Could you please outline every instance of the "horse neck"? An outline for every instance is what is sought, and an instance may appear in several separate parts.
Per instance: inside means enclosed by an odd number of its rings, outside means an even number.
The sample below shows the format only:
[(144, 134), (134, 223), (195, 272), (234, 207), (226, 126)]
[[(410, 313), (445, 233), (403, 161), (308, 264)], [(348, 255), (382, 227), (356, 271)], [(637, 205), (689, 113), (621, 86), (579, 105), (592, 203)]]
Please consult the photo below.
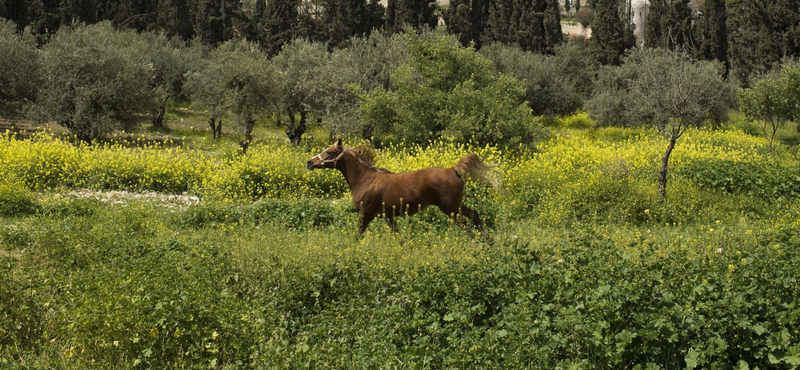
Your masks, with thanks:
[(337, 167), (343, 174), (349, 185), (352, 192), (360, 185), (367, 181), (374, 173), (351, 152), (347, 152), (340, 163)]

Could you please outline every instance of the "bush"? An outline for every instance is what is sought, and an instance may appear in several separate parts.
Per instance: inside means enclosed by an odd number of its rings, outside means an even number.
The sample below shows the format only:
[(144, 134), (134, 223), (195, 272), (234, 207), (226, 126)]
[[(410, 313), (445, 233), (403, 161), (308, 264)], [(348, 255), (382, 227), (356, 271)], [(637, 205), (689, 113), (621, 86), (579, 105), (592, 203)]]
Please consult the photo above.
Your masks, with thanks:
[(537, 138), (537, 122), (525, 121), (530, 111), (524, 102), (524, 87), (521, 82), (509, 76), (494, 74), (491, 69), (491, 62), (469, 48), (462, 47), (456, 38), (436, 33), (418, 35), (412, 31), (406, 38), (410, 54), (409, 61), (398, 68), (391, 74), (392, 90), (377, 89), (360, 95), (362, 107), (361, 114), (365, 125), (376, 129), (375, 135), (380, 138), (395, 135), (399, 140), (419, 144), (442, 138), (464, 142), (470, 137), (480, 143), (515, 146), (520, 143), (532, 145)]
[(498, 72), (512, 76), (524, 82), (526, 91), (525, 97), (534, 115), (567, 115), (572, 113), (582, 106), (587, 87), (590, 83), (589, 69), (585, 63), (580, 50), (575, 44), (564, 45), (557, 47), (555, 55), (546, 55), (522, 51), (519, 47), (496, 43), (481, 48), (480, 53), (494, 63), (494, 67)]
[(252, 200), (262, 198), (298, 199), (310, 196), (321, 198), (340, 198), (347, 190), (347, 184), (338, 171), (308, 171), (303, 164), (314, 155), (295, 150), (286, 146), (266, 147), (259, 146), (250, 150), (246, 156), (238, 157), (224, 164), (211, 169), (208, 177), (204, 178), (202, 186), (204, 196), (219, 200), (231, 201)]
[(39, 92), (37, 103), (32, 112), (33, 117), (42, 122), (54, 121), (66, 128), (80, 139), (87, 142), (118, 129), (136, 126), (136, 116), (149, 102), (151, 68), (148, 45), (132, 30), (123, 31), (117, 30), (108, 22), (89, 26), (77, 25), (70, 27), (61, 27), (54, 37), (42, 48), (42, 75), (48, 76)]
[(22, 181), (12, 178), (0, 179), (0, 216), (13, 217), (17, 217), (36, 213), (39, 207), (35, 196), (25, 185)]
[(591, 23), (593, 19), (594, 15), (594, 13), (591, 9), (583, 8), (579, 10), (578, 10), (575, 15), (576, 20), (584, 27), (588, 27)]
[(192, 206), (181, 212), (177, 215), (176, 222), (180, 225), (186, 227), (207, 227), (217, 225), (234, 225), (238, 224), (261, 225), (294, 229), (303, 229), (317, 227), (345, 227), (355, 225), (357, 217), (350, 202), (344, 201), (333, 201), (326, 199), (310, 199), (306, 198), (301, 200), (269, 199), (258, 201), (254, 203), (233, 208), (229, 205), (210, 203)]
[(16, 24), (0, 17), (0, 116), (11, 117), (16, 116), (24, 105), (35, 100), (38, 87), (41, 81), (41, 76), (39, 60), (35, 38), (28, 29), (21, 33), (17, 32)]

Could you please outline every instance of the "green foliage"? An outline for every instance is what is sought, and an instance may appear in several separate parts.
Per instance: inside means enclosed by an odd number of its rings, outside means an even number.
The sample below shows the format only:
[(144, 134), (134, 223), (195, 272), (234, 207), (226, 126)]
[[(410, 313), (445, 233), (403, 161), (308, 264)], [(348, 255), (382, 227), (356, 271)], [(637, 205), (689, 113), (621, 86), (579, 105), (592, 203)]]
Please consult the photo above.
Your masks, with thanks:
[(492, 2), (484, 0), (455, 0), (450, 2), (448, 6), (442, 8), (442, 18), (447, 26), (448, 32), (456, 35), (463, 46), (468, 46), (473, 44), (477, 50), (481, 48), (486, 29)]
[(563, 35), (560, 22), (560, 8), (557, 0), (539, 0), (523, 1), (501, 0), (492, 3), (489, 7), (489, 12), (483, 37), (483, 44), (490, 44), (495, 42), (519, 46), (522, 50), (537, 53), (553, 53), (556, 46), (562, 41)]
[(151, 58), (153, 76), (150, 82), (150, 86), (154, 96), (152, 100), (153, 110), (156, 112), (152, 123), (157, 127), (162, 125), (168, 99), (172, 98), (177, 101), (184, 101), (188, 99), (188, 92), (184, 90), (187, 74), (191, 71), (195, 70), (202, 57), (202, 46), (198, 43), (194, 43), (191, 47), (187, 47), (184, 43), (177, 39), (169, 39), (163, 34), (143, 34), (142, 36), (153, 50)]
[(351, 38), (365, 36), (369, 36), (373, 29), (378, 29), (384, 24), (384, 6), (376, 0), (368, 1), (337, 0), (333, 1), (328, 1), (325, 5), (323, 14), (319, 22), (324, 29), (321, 33), (323, 38), (327, 39), (327, 44), (332, 48), (338, 48), (347, 46)]
[[(278, 202), (257, 203), (244, 209), (225, 205), (190, 207), (176, 215), (154, 204), (132, 202), (124, 206), (97, 206), (95, 215), (29, 219), (37, 228), (0, 232), (2, 236), (25, 233), (31, 248), (25, 255), (0, 255), (0, 274), (8, 284), (0, 285), (2, 323), (0, 361), (4, 366), (190, 367), (226, 366), (230, 368), (292, 367), (300, 364), (330, 368), (377, 367), (400, 361), (409, 366), (454, 367), (552, 368), (572, 364), (601, 367), (688, 366), (771, 366), (794, 363), (797, 350), (796, 277), (798, 204), (789, 204), (762, 221), (737, 216), (676, 226), (653, 222), (639, 227), (577, 221), (572, 227), (541, 228), (528, 221), (506, 223), (495, 244), (477, 243), (449, 229), (399, 236), (377, 231), (357, 240), (337, 226), (293, 228), (244, 218), (234, 221), (178, 224), (164, 220), (189, 219), (205, 213), (254, 215), (281, 207)], [(33, 268), (45, 260), (49, 269)], [(316, 208), (309, 200), (303, 206)]]
[(647, 105), (640, 102), (639, 97), (632, 92), (632, 88), (637, 76), (637, 71), (635, 65), (626, 63), (619, 67), (605, 66), (600, 69), (594, 82), (594, 90), (591, 97), (586, 101), (584, 107), (591, 118), (595, 120), (598, 126), (634, 127), (653, 120), (653, 113)]
[(540, 54), (525, 52), (518, 48), (496, 43), (483, 47), (479, 53), (492, 60), (497, 71), (514, 77), (524, 82), (526, 90), (525, 98), (535, 115), (566, 115), (574, 112), (582, 106), (585, 88), (590, 82), (589, 71), (580, 51), (576, 45), (564, 45), (556, 48), (556, 54), (551, 56)]
[(631, 89), (646, 107), (651, 110), (654, 118), (650, 123), (656, 126), (660, 131), (675, 132), (676, 126), (701, 126), (718, 103), (726, 102), (725, 95), (728, 91), (721, 75), (721, 69), (713, 62), (691, 60), (687, 54), (680, 52), (673, 52), (660, 49), (646, 49), (631, 53), (625, 60), (625, 64), (630, 66), (635, 71), (637, 79), (632, 82)]
[(393, 86), (392, 91), (378, 89), (368, 94), (362, 94), (362, 118), (365, 124), (380, 129), (380, 125), (393, 124), (389, 132), (377, 132), (381, 137), (394, 132), (399, 139), (414, 143), (422, 143), (442, 137), (455, 140), (462, 140), (471, 135), (479, 143), (495, 143), (507, 145), (527, 144), (536, 139), (536, 123), (526, 120), (529, 110), (523, 102), (524, 88), (520, 81), (508, 76), (491, 73), (491, 62), (468, 48), (462, 48), (454, 38), (435, 33), (419, 35), (412, 32), (406, 38), (410, 53), (410, 61), (394, 71), (391, 78)]
[(436, 13), (438, 7), (425, 0), (388, 0), (385, 17), (385, 23), (384, 28), (386, 32), (393, 33), (400, 33), (409, 29), (421, 31), (429, 29), (435, 29), (438, 23), (439, 19)]
[[(323, 99), (324, 107), (328, 118), (325, 123), (333, 135), (349, 135), (367, 140), (372, 139), (374, 127), (362, 123), (359, 111), (359, 95), (390, 87), (390, 75), (398, 67), (407, 61), (408, 49), (404, 43), (404, 37), (400, 34), (386, 35), (376, 31), (367, 37), (350, 39), (350, 45), (345, 49), (338, 49), (332, 53), (330, 62), (322, 71), (319, 80), (328, 82)], [(373, 122), (380, 125), (385, 123), (384, 119), (378, 118)], [(376, 99), (375, 106), (379, 106), (383, 103)], [(367, 113), (368, 117), (373, 113)]]
[[(324, 114), (326, 106), (326, 96), (333, 82), (320, 77), (325, 75), (326, 70), (330, 65), (330, 55), (325, 44), (320, 42), (312, 42), (306, 39), (295, 39), (284, 47), (278, 55), (272, 59), (272, 63), (275, 68), (279, 72), (277, 78), (280, 99), (272, 107), (278, 116), (279, 124), (287, 126), (286, 133), (288, 138), (295, 144), (299, 144), (306, 129), (308, 116), (320, 117)], [(300, 120), (296, 122), (296, 115), (300, 115)], [(283, 118), (284, 113), (288, 116)]]
[(777, 65), (782, 58), (798, 56), (798, 30), (794, 25), (800, 21), (800, 10), (794, 0), (781, 0), (763, 4), (752, 0), (728, 0), (727, 5), (728, 26), (729, 34), (729, 45), (731, 60), (731, 74), (739, 79), (746, 86), (759, 76), (763, 75)]
[(795, 76), (800, 75), (797, 66), (793, 69), (791, 64), (787, 64), (785, 69), (780, 74), (774, 73), (763, 77), (748, 88), (739, 90), (738, 97), (740, 110), (748, 120), (757, 122), (761, 128), (761, 132), (767, 140), (771, 148), (777, 132), (787, 121), (800, 116), (800, 109), (798, 105), (797, 91), (800, 91), (800, 78)]
[(610, 0), (595, 0), (593, 3), (594, 15), (591, 23), (592, 37), (589, 41), (587, 48), (587, 54), (593, 64), (600, 65), (620, 65), (622, 57), (627, 50), (635, 46), (636, 41), (632, 31), (625, 21), (621, 17), (619, 13), (616, 1)]
[(245, 139), (248, 144), (252, 141), (252, 133), (255, 122), (259, 115), (267, 111), (265, 107), (277, 100), (280, 95), (280, 86), (274, 71), (270, 66), (267, 58), (256, 44), (243, 41), (238, 42), (228, 41), (213, 51), (218, 62), (223, 65), (225, 84), (230, 101), (231, 109), (237, 123), (245, 127)]
[(0, 116), (7, 117), (17, 115), (24, 104), (35, 100), (40, 82), (39, 60), (35, 41), (29, 29), (19, 33), (15, 24), (0, 17)]
[(109, 22), (90, 26), (78, 25), (62, 28), (42, 49), (42, 75), (47, 77), (39, 93), (33, 113), (38, 120), (45, 122), (54, 120), (82, 140), (88, 142), (97, 137), (109, 134), (115, 130), (136, 125), (135, 116), (149, 100), (148, 84), (151, 76), (150, 54), (146, 44), (134, 31), (116, 31)]
[[(256, 144), (245, 156), (163, 147), (75, 146), (49, 139), (0, 141), (0, 179), (18, 178), (39, 193), (16, 182), (10, 193), (27, 195), (36, 210), (0, 218), (0, 367), (45, 368), (374, 368), (403, 366), (413, 368), (551, 368), (579, 366), (603, 368), (790, 367), (797, 364), (799, 331), (797, 282), (800, 235), (800, 182), (797, 161), (781, 144), (771, 157), (766, 140), (736, 131), (687, 131), (673, 160), (671, 202), (657, 200), (653, 175), (664, 139), (652, 129), (605, 128), (577, 131), (590, 122), (583, 113), (555, 120), (571, 130), (538, 147), (536, 152), (446, 142), (384, 147), (377, 156), (378, 165), (399, 172), (434, 166), (451, 167), (464, 153), (475, 152), (489, 163), (498, 163), (505, 176), (502, 192), (468, 180), (465, 203), (476, 209), (491, 228), (493, 244), (469, 238), (436, 208), (402, 220), (396, 235), (382, 222), (373, 223), (362, 237), (355, 237), (355, 215), (342, 177), (336, 171), (306, 171), (302, 163), (320, 150), (279, 143)], [(117, 168), (108, 178), (124, 178), (144, 189), (156, 184), (148, 179), (158, 173), (173, 183), (190, 176), (189, 191), (209, 193), (195, 204), (173, 204), (160, 197), (144, 198), (129, 193), (105, 202), (103, 193), (68, 190), (93, 186), (80, 180), (95, 166)]]
[(350, 202), (324, 199), (303, 198), (298, 200), (280, 199), (268, 199), (259, 201), (246, 205), (234, 208), (224, 204), (206, 204), (191, 206), (177, 216), (176, 222), (183, 227), (194, 227), (199, 228), (215, 226), (245, 224), (260, 225), (266, 227), (277, 227), (293, 229), (304, 229), (324, 226), (345, 227), (352, 226), (352, 220), (356, 215)]
[(0, 180), (0, 216), (10, 217), (28, 215), (36, 212), (38, 208), (38, 204), (35, 195), (27, 188), (23, 182), (12, 177), (13, 178), (4, 178)]
[(726, 1), (722, 0), (708, 0), (703, 2), (702, 12), (694, 23), (694, 38), (697, 43), (697, 49), (696, 54), (698, 58), (705, 60), (716, 60), (723, 63), (728, 68), (730, 68), (728, 52)]
[[(654, 0), (646, 17), (646, 28), (644, 44), (648, 47), (665, 49), (675, 51), (686, 51), (687, 49), (696, 47), (694, 41), (692, 30), (692, 12), (689, 6), (689, 0)], [(710, 12), (709, 17), (715, 14)]]

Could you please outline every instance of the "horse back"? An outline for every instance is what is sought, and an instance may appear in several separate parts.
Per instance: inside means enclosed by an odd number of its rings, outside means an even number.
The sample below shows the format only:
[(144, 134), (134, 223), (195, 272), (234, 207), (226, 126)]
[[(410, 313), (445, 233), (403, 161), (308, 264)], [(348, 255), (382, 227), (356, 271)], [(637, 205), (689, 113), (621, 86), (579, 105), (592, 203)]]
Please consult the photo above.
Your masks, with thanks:
[(392, 208), (396, 210), (402, 210), (411, 214), (431, 205), (440, 206), (455, 203), (460, 204), (463, 198), (464, 184), (453, 168), (440, 168), (436, 167), (402, 173), (376, 173), (373, 185), (358, 194), (354, 193), (354, 202), (361, 203), (365, 206)]

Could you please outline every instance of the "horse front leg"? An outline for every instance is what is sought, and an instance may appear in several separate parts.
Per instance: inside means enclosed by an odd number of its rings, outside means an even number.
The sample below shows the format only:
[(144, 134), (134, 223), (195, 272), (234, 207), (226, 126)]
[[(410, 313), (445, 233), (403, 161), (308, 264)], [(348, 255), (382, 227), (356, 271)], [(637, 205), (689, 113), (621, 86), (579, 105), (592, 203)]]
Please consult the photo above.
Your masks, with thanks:
[(362, 236), (370, 222), (375, 218), (376, 214), (375, 212), (370, 212), (363, 209), (359, 212), (357, 224), (357, 228), (358, 236)]

